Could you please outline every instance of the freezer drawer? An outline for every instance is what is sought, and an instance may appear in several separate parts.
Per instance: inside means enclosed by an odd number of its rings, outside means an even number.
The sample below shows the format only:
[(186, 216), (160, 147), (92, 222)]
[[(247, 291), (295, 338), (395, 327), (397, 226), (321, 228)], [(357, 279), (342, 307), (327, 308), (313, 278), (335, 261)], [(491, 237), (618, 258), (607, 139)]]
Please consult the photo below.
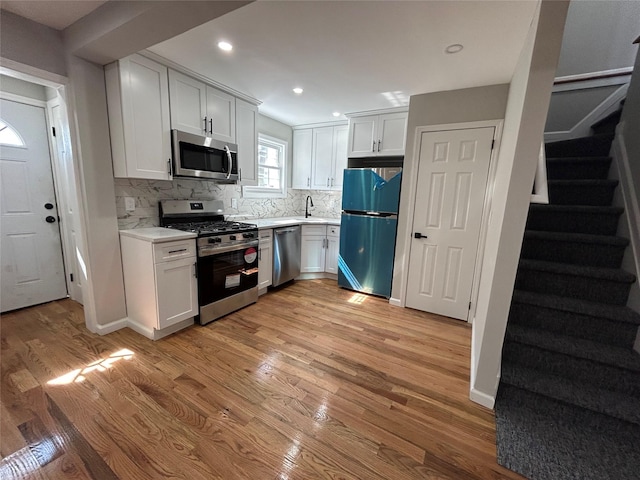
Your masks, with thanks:
[(348, 212), (381, 212), (397, 214), (398, 210), (402, 173), (400, 168), (356, 168), (356, 169), (344, 169), (343, 186), (342, 209)]
[(388, 298), (391, 293), (391, 287), (397, 224), (397, 218), (349, 214), (343, 213), (341, 218), (340, 237), (340, 252), (338, 264), (338, 285), (353, 290), (383, 296)]
[(299, 276), (301, 263), (301, 229), (299, 225), (297, 226), (278, 228), (273, 230), (273, 277), (272, 286), (278, 286)]

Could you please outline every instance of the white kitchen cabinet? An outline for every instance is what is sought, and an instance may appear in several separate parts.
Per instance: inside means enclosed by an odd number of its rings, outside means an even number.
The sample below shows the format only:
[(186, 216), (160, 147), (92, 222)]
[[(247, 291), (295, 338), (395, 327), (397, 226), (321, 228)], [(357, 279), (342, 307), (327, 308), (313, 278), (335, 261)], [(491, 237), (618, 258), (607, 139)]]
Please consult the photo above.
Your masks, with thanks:
[(291, 188), (296, 189), (311, 189), (311, 177), (313, 142), (313, 129), (299, 129), (293, 131), (293, 160), (292, 183)]
[(323, 225), (303, 225), (301, 239), (301, 274), (328, 273), (337, 275), (338, 266), (340, 227), (331, 225), (327, 226)]
[(240, 181), (239, 183), (244, 186), (253, 186), (257, 185), (257, 176), (258, 172), (257, 163), (258, 135), (257, 130), (258, 106), (236, 98), (236, 137), (238, 149), (237, 157)]
[(301, 236), (301, 274), (306, 273), (313, 273), (324, 272), (326, 252), (325, 246), (326, 242), (326, 226), (312, 225), (303, 225)]
[(140, 333), (154, 340), (165, 336), (193, 323), (193, 317), (198, 314), (198, 308), (196, 270), (196, 250), (195, 239), (180, 240), (157, 243), (121, 234), (121, 246), (128, 320), (129, 326)]
[(338, 273), (339, 244), (340, 240), (340, 226), (327, 226), (327, 245), (325, 263), (325, 272), (337, 275)]
[(266, 288), (272, 284), (273, 260), (273, 229), (265, 229), (259, 231), (258, 264), (259, 271), (258, 276), (258, 282), (259, 294), (266, 293)]
[(348, 158), (358, 157), (391, 156), (404, 155), (406, 139), (408, 112), (396, 112), (384, 114), (353, 117), (350, 120), (348, 143)]
[(169, 90), (166, 67), (139, 55), (135, 54), (105, 66), (105, 78), (114, 176), (122, 178), (135, 178), (161, 180), (172, 180), (170, 121), (169, 104)]
[(208, 136), (225, 142), (236, 143), (236, 98), (229, 94), (174, 70), (169, 70), (169, 93), (171, 105), (171, 128), (198, 135)]
[(348, 125), (338, 125), (296, 130), (294, 132), (294, 151), (292, 188), (322, 190), (341, 190), (343, 171), (347, 166), (347, 151)]

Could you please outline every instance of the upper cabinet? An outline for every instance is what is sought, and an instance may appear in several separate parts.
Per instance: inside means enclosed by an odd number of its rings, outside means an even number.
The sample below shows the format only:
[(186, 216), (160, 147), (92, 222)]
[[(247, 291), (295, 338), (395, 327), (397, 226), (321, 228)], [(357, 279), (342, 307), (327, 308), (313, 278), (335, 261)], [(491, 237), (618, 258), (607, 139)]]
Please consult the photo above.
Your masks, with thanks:
[(257, 185), (257, 157), (258, 139), (257, 128), (258, 110), (257, 106), (236, 98), (236, 136), (238, 149), (237, 156), (240, 184), (246, 186), (253, 186)]
[(332, 190), (341, 190), (343, 171), (347, 166), (347, 149), (348, 125), (338, 125), (294, 130), (293, 140), (294, 144), (292, 188), (297, 189)]
[(348, 158), (380, 156), (393, 156), (404, 155), (405, 148), (408, 112), (403, 112), (352, 117), (350, 121), (348, 143)]
[(169, 98), (169, 90), (166, 67), (139, 55), (135, 54), (105, 66), (105, 77), (114, 173), (114, 177), (123, 177), (162, 180), (172, 179)]
[(173, 70), (169, 70), (169, 92), (171, 104), (171, 128), (198, 135), (208, 136), (225, 142), (236, 143), (236, 100), (234, 96)]

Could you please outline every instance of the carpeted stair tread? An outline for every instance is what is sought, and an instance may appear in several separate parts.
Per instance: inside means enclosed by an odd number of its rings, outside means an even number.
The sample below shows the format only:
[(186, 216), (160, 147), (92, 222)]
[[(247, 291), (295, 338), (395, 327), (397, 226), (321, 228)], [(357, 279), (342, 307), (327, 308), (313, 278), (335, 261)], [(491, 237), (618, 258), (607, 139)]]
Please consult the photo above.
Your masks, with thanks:
[(568, 186), (583, 186), (587, 187), (604, 185), (605, 186), (615, 187), (619, 184), (619, 180), (601, 179), (556, 179), (554, 180), (548, 180), (548, 185), (561, 187)]
[(612, 305), (565, 297), (541, 293), (519, 290), (514, 290), (513, 301), (523, 303), (559, 310), (570, 312), (577, 314), (604, 318), (616, 321), (638, 325), (640, 325), (640, 314), (625, 306)]
[(557, 334), (534, 328), (530, 328), (515, 324), (507, 326), (506, 341), (521, 343), (550, 351), (588, 360), (631, 371), (640, 372), (640, 354), (631, 349), (626, 349), (588, 340)]
[(602, 244), (625, 247), (629, 244), (629, 240), (622, 237), (606, 235), (598, 235), (578, 233), (558, 232), (553, 232), (537, 230), (525, 230), (525, 237), (530, 238), (549, 240), (560, 242), (582, 243), (589, 244)]
[(631, 395), (599, 388), (586, 383), (573, 381), (566, 378), (534, 370), (521, 365), (506, 363), (502, 366), (501, 375), (501, 382), (570, 404), (640, 425), (640, 400)]
[(636, 279), (634, 275), (621, 269), (617, 269), (577, 265), (526, 259), (520, 259), (519, 268), (524, 269), (541, 271), (561, 275), (570, 275), (580, 277), (587, 277), (627, 284), (633, 283)]
[(528, 230), (594, 234), (595, 235), (616, 235), (619, 218), (625, 209), (618, 207), (573, 205), (552, 205), (530, 204), (526, 227)]
[(567, 205), (556, 205), (534, 204), (530, 204), (530, 211), (534, 210), (551, 211), (566, 213), (597, 213), (604, 214), (619, 215), (624, 212), (624, 208), (620, 207), (602, 206)]
[(612, 159), (608, 156), (596, 157), (562, 157), (552, 158), (548, 156), (546, 164), (547, 166), (547, 176), (548, 180), (561, 179), (606, 179), (609, 171)]
[(502, 383), (496, 401), (496, 435), (498, 463), (533, 480), (628, 480), (640, 478), (640, 449), (637, 442), (640, 437), (640, 425), (620, 420), (607, 415), (600, 414)]
[(545, 152), (547, 157), (584, 156), (607, 156), (609, 153), (614, 134), (607, 133), (598, 135), (549, 143), (545, 144)]

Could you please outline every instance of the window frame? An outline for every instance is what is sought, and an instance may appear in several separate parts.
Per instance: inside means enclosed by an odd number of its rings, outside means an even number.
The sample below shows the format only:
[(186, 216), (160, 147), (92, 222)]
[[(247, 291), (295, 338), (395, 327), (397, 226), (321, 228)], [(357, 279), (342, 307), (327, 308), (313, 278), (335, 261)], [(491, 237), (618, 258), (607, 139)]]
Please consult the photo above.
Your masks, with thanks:
[(283, 139), (262, 133), (258, 133), (258, 148), (256, 151), (256, 181), (258, 180), (260, 164), (258, 162), (258, 153), (261, 142), (271, 144), (270, 146), (275, 146), (282, 149), (282, 161), (280, 169), (281, 173), (281, 180), (279, 189), (257, 186), (242, 186), (242, 193), (244, 198), (287, 198), (287, 161), (289, 142)]

